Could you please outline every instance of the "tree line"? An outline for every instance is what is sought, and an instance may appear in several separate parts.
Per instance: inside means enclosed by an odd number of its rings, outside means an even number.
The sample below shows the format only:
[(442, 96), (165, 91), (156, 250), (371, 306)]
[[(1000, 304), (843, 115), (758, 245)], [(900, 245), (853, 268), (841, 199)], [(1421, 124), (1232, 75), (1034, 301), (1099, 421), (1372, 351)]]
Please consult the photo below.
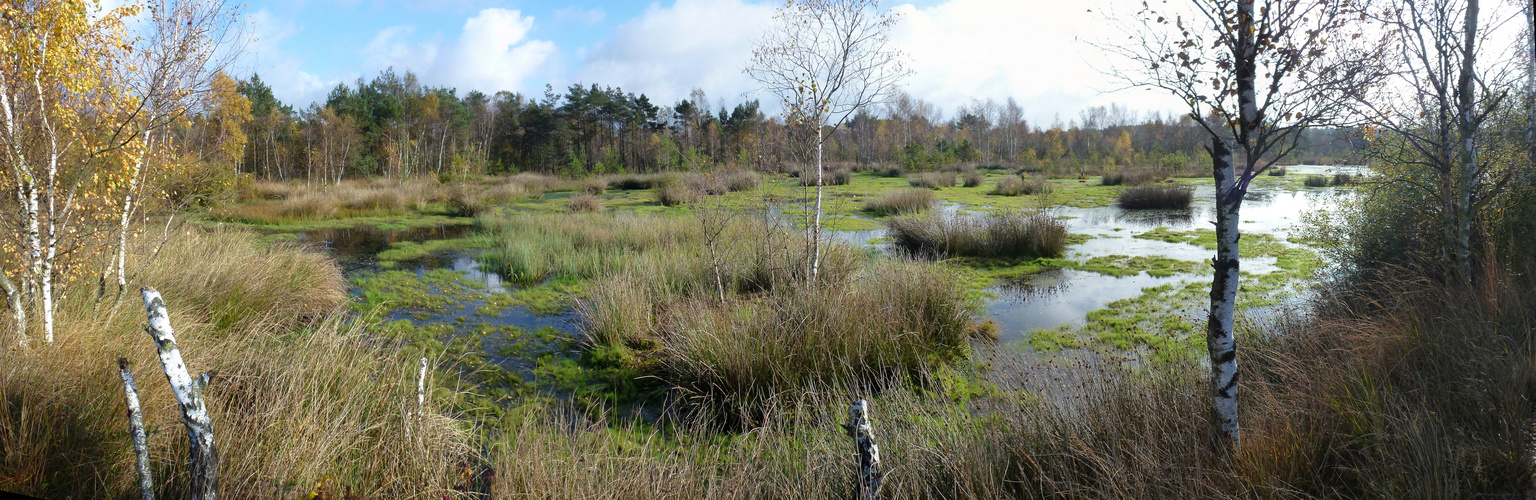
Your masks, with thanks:
[[(225, 76), (200, 111), (176, 128), (177, 146), (208, 165), (266, 180), (300, 180), (335, 183), (347, 178), (460, 178), (471, 175), (534, 172), (574, 177), (605, 174), (729, 168), (782, 172), (807, 160), (802, 128), (765, 114), (759, 101), (715, 102), (700, 88), (675, 103), (658, 105), (644, 95), (609, 86), (574, 84), (561, 93), (548, 86), (540, 97), (502, 90), (493, 94), (424, 85), (413, 72), (387, 69), (370, 79), (334, 87), (324, 100), (299, 109), (276, 98), (272, 88), (256, 74), (237, 82)], [(1017, 101), (974, 100), (948, 116), (935, 105), (904, 93), (887, 102), (861, 111), (825, 141), (825, 157), (831, 162), (926, 171), (960, 163), (1013, 166), (1079, 173), (1135, 167), (1183, 171), (1201, 159), (1204, 133), (1189, 116), (1142, 115), (1117, 105), (1089, 108), (1067, 123), (1038, 124), (1027, 121)], [(1353, 162), (1352, 130), (1326, 129), (1308, 134), (1310, 162)]]

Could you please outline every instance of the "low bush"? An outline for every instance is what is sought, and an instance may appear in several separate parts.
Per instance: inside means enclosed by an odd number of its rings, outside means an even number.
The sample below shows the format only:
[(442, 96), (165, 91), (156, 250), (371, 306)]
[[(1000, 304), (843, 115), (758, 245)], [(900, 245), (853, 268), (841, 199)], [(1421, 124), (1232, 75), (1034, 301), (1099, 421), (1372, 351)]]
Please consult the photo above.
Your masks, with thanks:
[(1273, 167), (1267, 171), (1267, 175), (1277, 177), (1281, 177), (1287, 175), (1288, 171), (1285, 167)]
[(604, 200), (600, 196), (588, 193), (582, 193), (571, 197), (568, 201), (567, 206), (569, 211), (578, 213), (599, 212), (603, 210), (604, 206)]
[(1030, 259), (1044, 257), (1059, 257), (1065, 249), (1068, 233), (1065, 226), (1053, 217), (1040, 213), (1005, 212), (986, 216), (939, 216), (935, 215), (894, 217), (886, 221), (887, 235), (895, 247), (911, 254), (932, 257), (965, 257)]
[(935, 197), (931, 190), (910, 188), (888, 191), (866, 201), (863, 210), (882, 216), (915, 213), (930, 209), (935, 204)]
[(910, 186), (923, 188), (936, 189), (947, 187), (954, 187), (956, 184), (956, 175), (953, 173), (935, 172), (927, 172), (923, 173), (910, 175), (908, 179)]
[(1180, 209), (1189, 207), (1193, 197), (1192, 190), (1183, 186), (1171, 185), (1147, 185), (1127, 188), (1121, 191), (1119, 198), (1120, 207), (1127, 209)]
[(963, 180), (963, 187), (979, 187), (984, 181), (985, 175), (979, 172), (972, 171), (966, 173), (962, 176)]
[(1310, 175), (1304, 179), (1305, 186), (1312, 187), (1329, 187), (1331, 180), (1329, 177), (1322, 175)]

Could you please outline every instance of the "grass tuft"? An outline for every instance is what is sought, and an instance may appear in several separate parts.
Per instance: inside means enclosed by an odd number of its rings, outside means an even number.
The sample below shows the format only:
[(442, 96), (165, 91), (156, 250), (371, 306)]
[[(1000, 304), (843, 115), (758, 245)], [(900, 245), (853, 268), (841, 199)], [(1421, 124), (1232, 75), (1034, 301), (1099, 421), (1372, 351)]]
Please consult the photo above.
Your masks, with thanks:
[(1039, 213), (1004, 212), (986, 216), (920, 216), (894, 217), (885, 222), (892, 244), (902, 250), (916, 255), (933, 256), (1030, 259), (1045, 257), (1059, 257), (1065, 249), (1068, 233), (1065, 226), (1053, 217)]
[(1149, 185), (1126, 188), (1120, 193), (1119, 202), (1121, 207), (1127, 209), (1177, 209), (1188, 208), (1193, 198), (1192, 191), (1185, 187), (1173, 185)]
[(927, 210), (933, 207), (935, 203), (935, 197), (931, 190), (921, 189), (899, 189), (888, 191), (867, 201), (864, 205), (864, 210), (880, 216), (894, 215), (915, 213)]

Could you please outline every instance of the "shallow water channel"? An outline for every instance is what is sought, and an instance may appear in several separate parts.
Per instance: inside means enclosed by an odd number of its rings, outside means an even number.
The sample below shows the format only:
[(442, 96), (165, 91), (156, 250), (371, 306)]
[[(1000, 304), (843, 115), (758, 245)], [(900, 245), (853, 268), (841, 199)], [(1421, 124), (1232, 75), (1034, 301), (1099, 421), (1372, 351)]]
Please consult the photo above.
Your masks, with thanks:
[[(540, 309), (526, 305), (506, 306), (504, 298), (518, 291), (494, 273), (485, 273), (476, 259), (479, 250), (447, 250), (419, 258), (382, 265), (376, 256), (396, 243), (464, 238), (473, 235), (470, 225), (453, 225), (390, 232), (366, 226), (299, 233), (298, 239), (323, 249), (338, 259), (351, 281), (390, 271), (412, 272), (435, 292), (451, 297), (458, 304), (426, 313), (419, 310), (395, 310), (384, 313), (383, 321), (408, 320), (418, 324), (434, 325), (453, 332), (452, 338), (479, 334), (488, 360), (528, 379), (539, 355), (571, 356), (577, 329), (576, 318), (570, 307)], [(997, 322), (1002, 342), (1028, 340), (1031, 330), (1083, 326), (1088, 314), (1118, 300), (1138, 297), (1149, 287), (1209, 281), (1209, 276), (1181, 273), (1156, 277), (1144, 272), (1123, 277), (1072, 269), (1056, 269), (1001, 283), (989, 288), (984, 312)], [(1100, 256), (1163, 257), (1191, 262), (1208, 262), (1215, 252), (1198, 245), (1132, 237), (1161, 227), (1181, 232), (1214, 227), (1213, 189), (1209, 183), (1195, 187), (1193, 204), (1188, 210), (1125, 210), (1114, 206), (1090, 208), (1055, 207), (1048, 212), (1064, 222), (1070, 233), (1090, 236), (1085, 242), (1069, 246), (1065, 258), (1081, 261)], [(1299, 188), (1293, 183), (1255, 183), (1243, 208), (1241, 229), (1244, 234), (1267, 233), (1284, 243), (1305, 211), (1331, 195), (1331, 188)], [(879, 248), (884, 230), (831, 232), (833, 240)], [(1245, 257), (1242, 264), (1245, 274), (1260, 275), (1277, 271), (1275, 257)], [(1360, 171), (1352, 167), (1291, 166), (1289, 176)], [(947, 213), (980, 211), (947, 202), (940, 209)], [(440, 282), (445, 270), (455, 275), (451, 292)], [(538, 331), (543, 342), (531, 344), (518, 338)], [(564, 341), (550, 341), (557, 330)], [(507, 335), (490, 335), (494, 331), (518, 333)], [(363, 292), (354, 286), (353, 294), (360, 297)], [(1305, 299), (1300, 291), (1291, 300)]]

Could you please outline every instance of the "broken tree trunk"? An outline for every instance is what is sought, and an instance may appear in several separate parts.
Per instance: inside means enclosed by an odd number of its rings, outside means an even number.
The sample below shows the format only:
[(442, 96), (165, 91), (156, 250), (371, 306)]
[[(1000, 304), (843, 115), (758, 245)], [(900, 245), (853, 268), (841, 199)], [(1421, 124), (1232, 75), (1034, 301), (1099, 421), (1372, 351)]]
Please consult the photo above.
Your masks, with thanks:
[(191, 498), (195, 500), (212, 500), (216, 497), (218, 460), (212, 424), (202, 394), (216, 373), (212, 370), (195, 379), (190, 377), (174, 337), (164, 302), (158, 291), (148, 287), (142, 287), (141, 292), (148, 316), (148, 324), (145, 329), (156, 342), (159, 356), (166, 376), (179, 405), (189, 437), (189, 467), (191, 487)]
[(858, 456), (858, 470), (859, 478), (855, 497), (862, 500), (877, 498), (881, 479), (879, 451), (873, 437), (872, 427), (869, 418), (869, 405), (866, 400), (861, 399), (853, 403), (849, 413), (849, 423), (844, 426), (854, 439)]
[(140, 481), (141, 493), (141, 500), (154, 500), (153, 481), (151, 473), (145, 433), (136, 385), (127, 360), (120, 357), (118, 363), (120, 370), (120, 375), (124, 385), (127, 403), (127, 414), (130, 425), (129, 429), (136, 455), (136, 463)]

